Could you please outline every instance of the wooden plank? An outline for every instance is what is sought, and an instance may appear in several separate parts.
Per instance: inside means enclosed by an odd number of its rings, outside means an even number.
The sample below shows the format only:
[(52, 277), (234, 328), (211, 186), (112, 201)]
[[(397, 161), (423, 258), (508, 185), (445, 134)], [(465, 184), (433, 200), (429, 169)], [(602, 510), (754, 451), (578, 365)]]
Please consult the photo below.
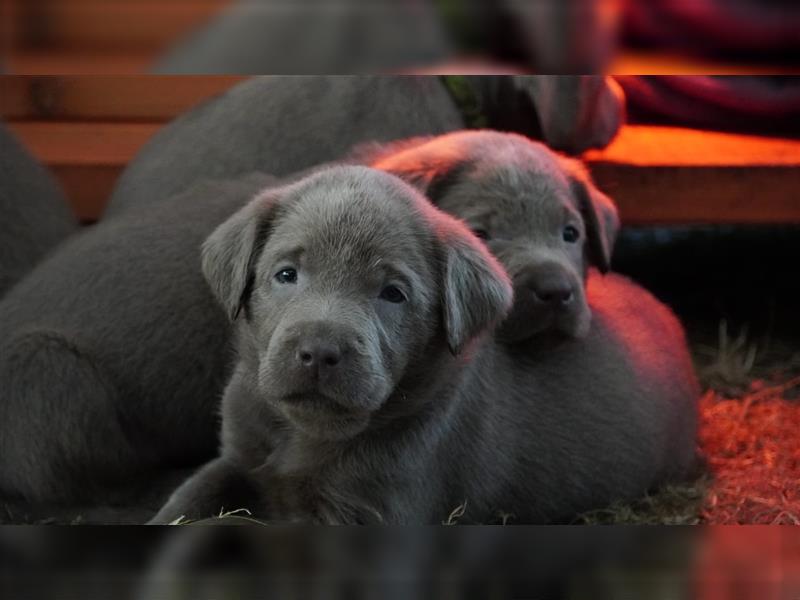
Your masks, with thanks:
[(624, 225), (685, 224), (757, 224), (800, 223), (800, 168), (795, 166), (677, 167), (642, 167), (613, 163), (593, 163), (589, 166), (598, 185), (616, 201)]
[[(599, 186), (615, 199), (625, 225), (728, 224), (757, 224), (800, 223), (800, 207), (798, 203), (797, 191), (800, 179), (796, 170), (777, 173), (768, 169), (733, 172), (717, 178), (716, 182), (706, 185), (698, 185), (698, 180), (710, 179), (709, 174), (692, 173), (686, 169), (650, 169), (646, 168), (620, 175), (618, 169), (608, 173), (595, 173)], [(60, 175), (77, 213), (87, 220), (96, 220), (102, 212), (103, 207), (123, 167), (56, 167), (55, 171)]]
[(236, 76), (45, 76), (41, 77), (7, 76), (0, 79), (0, 115), (7, 120), (38, 120), (42, 119), (92, 121), (168, 121), (199, 102), (224, 91), (244, 78)]
[[(800, 200), (797, 193), (800, 188), (800, 171), (790, 168), (745, 168), (713, 173), (685, 168), (637, 168), (625, 171), (616, 166), (609, 170), (597, 165), (592, 165), (592, 170), (599, 187), (611, 195), (617, 202), (624, 225), (731, 224), (759, 224), (800, 223)], [(84, 221), (93, 221), (99, 218), (116, 181), (125, 166), (119, 165), (51, 165), (64, 186), (76, 212)]]
[(97, 221), (101, 216), (123, 167), (116, 165), (105, 166), (101, 165), (51, 165), (53, 171), (60, 183), (72, 206), (75, 213), (82, 222), (89, 223)]
[(51, 169), (59, 180), (78, 217), (85, 222), (93, 222), (100, 218), (118, 177), (126, 165), (141, 147), (159, 128), (159, 124), (31, 122), (10, 122), (9, 126), (28, 148), (37, 157)]
[(0, 3), (0, 51), (2, 58), (3, 64), (6, 65), (9, 54), (18, 42), (20, 15), (20, 8), (18, 4), (19, 0), (2, 0)]
[[(800, 167), (800, 140), (720, 133), (670, 127), (630, 125), (625, 127), (611, 145), (605, 149), (589, 151), (582, 156), (590, 164), (600, 163), (630, 167), (673, 167), (678, 168), (719, 167), (723, 168), (763, 166)], [(94, 159), (108, 160), (102, 156), (110, 151), (116, 162), (124, 163), (158, 127), (158, 123), (53, 122), (35, 121), (11, 123), (13, 129), (45, 160), (90, 162)]]
[(113, 48), (117, 49), (132, 48), (160, 50), (222, 10), (231, 0), (17, 0), (20, 13), (18, 27), (22, 47), (55, 48)]
[(8, 125), (30, 150), (46, 164), (64, 166), (124, 166), (150, 137), (160, 128), (160, 124), (148, 123), (111, 123), (13, 122)]
[(84, 50), (25, 50), (13, 49), (7, 53), (6, 67), (8, 71), (22, 75), (101, 75), (111, 73), (117, 75), (134, 75), (147, 72), (153, 65), (157, 55), (155, 52), (129, 52), (109, 49), (102, 52), (95, 52)]
[(705, 58), (660, 49), (654, 51), (640, 50), (627, 48), (620, 51), (611, 63), (607, 71), (613, 75), (781, 75), (800, 74), (800, 67), (794, 64), (772, 64), (765, 62), (712, 60)]
[(728, 133), (667, 126), (626, 125), (606, 149), (588, 151), (582, 156), (587, 161), (647, 167), (661, 166), (710, 167), (726, 167), (760, 165), (779, 166), (800, 166), (800, 140)]
[[(585, 158), (599, 186), (615, 199), (625, 224), (752, 223), (800, 223), (800, 142), (796, 141), (658, 127), (628, 126), (608, 149), (586, 153)], [(62, 180), (81, 217), (92, 219), (98, 216), (118, 174), (159, 127), (157, 123), (102, 123), (14, 122), (11, 127), (41, 160), (52, 167)]]
[(589, 151), (584, 156), (599, 186), (615, 199), (625, 224), (756, 223), (800, 223), (800, 141), (796, 140), (724, 133), (672, 127), (642, 126), (625, 126), (612, 144), (606, 149)]

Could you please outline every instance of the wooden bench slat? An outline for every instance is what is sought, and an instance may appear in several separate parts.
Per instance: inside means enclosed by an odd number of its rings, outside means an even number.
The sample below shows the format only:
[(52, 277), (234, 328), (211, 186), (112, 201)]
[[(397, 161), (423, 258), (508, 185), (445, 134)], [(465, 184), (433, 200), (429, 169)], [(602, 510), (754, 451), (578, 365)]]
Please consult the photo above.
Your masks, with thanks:
[[(627, 126), (608, 149), (586, 153), (585, 158), (599, 186), (615, 199), (625, 224), (748, 223), (800, 223), (800, 141), (716, 133), (676, 128), (641, 126)], [(14, 122), (11, 127), (41, 160), (52, 167), (61, 180), (81, 217), (90, 220), (98, 217), (118, 175), (128, 162), (161, 125), (154, 123), (102, 123)]]
[(160, 125), (152, 123), (111, 123), (13, 122), (8, 125), (23, 141), (30, 150), (46, 164), (62, 166), (124, 166), (138, 151), (145, 142), (159, 129)]
[[(796, 169), (782, 168), (778, 169), (764, 168), (725, 174), (702, 174), (692, 173), (685, 169), (642, 169), (635, 172), (622, 173), (617, 169), (609, 171), (593, 169), (598, 185), (613, 197), (618, 206), (624, 225), (729, 224), (800, 223), (800, 202), (797, 191), (800, 187), (800, 175)], [(52, 165), (53, 170), (61, 182), (76, 212), (82, 220), (90, 222), (98, 219), (119, 175), (124, 167), (120, 165)]]
[(743, 61), (717, 60), (693, 56), (663, 49), (645, 50), (626, 48), (619, 52), (608, 68), (608, 72), (613, 75), (705, 75), (709, 74), (720, 75), (791, 75), (800, 73), (800, 68), (792, 64), (772, 64), (763, 61), (757, 62), (750, 60)]
[[(611, 145), (603, 150), (590, 150), (582, 156), (590, 164), (616, 164), (635, 167), (664, 167), (687, 168), (709, 167), (722, 168), (764, 166), (800, 167), (800, 140), (722, 133), (672, 127), (629, 125), (624, 127)], [(157, 123), (60, 122), (20, 121), (10, 125), (45, 162), (78, 160), (84, 162), (102, 158), (106, 148), (121, 162), (127, 162), (143, 142), (161, 125)], [(224, 87), (225, 81), (210, 85)]]
[(21, 47), (78, 48), (126, 48), (161, 49), (218, 13), (228, 4), (231, 0), (15, 0), (15, 39)]
[(590, 168), (599, 187), (611, 196), (617, 204), (624, 225), (687, 224), (759, 224), (800, 223), (800, 168), (793, 166), (742, 166), (717, 168), (709, 167), (637, 167), (616, 163), (590, 163)]
[(105, 207), (123, 167), (115, 165), (108, 166), (96, 165), (89, 166), (73, 165), (53, 165), (52, 170), (72, 205), (74, 212), (82, 222), (89, 223), (97, 221), (103, 214)]
[(623, 127), (610, 146), (602, 150), (592, 150), (585, 153), (583, 158), (590, 162), (614, 163), (641, 166), (683, 166), (687, 167), (714, 166), (724, 167), (762, 165), (779, 165), (800, 166), (800, 140), (737, 134), (676, 127), (641, 125), (628, 125)]
[(37, 77), (16, 76), (0, 77), (0, 116), (7, 120), (27, 120), (44, 119), (90, 121), (166, 121), (175, 117), (202, 100), (223, 92), (243, 78), (238, 76), (46, 76)]
[(135, 75), (147, 72), (155, 62), (157, 54), (152, 52), (103, 51), (102, 53), (84, 50), (61, 50), (57, 52), (42, 50), (13, 50), (8, 53), (5, 67), (9, 72), (29, 76), (52, 75), (99, 75), (112, 73), (116, 75)]
[(584, 156), (599, 186), (615, 199), (625, 224), (717, 223), (800, 223), (800, 140), (745, 135), (671, 127), (629, 125), (624, 128), (608, 148), (586, 152)]

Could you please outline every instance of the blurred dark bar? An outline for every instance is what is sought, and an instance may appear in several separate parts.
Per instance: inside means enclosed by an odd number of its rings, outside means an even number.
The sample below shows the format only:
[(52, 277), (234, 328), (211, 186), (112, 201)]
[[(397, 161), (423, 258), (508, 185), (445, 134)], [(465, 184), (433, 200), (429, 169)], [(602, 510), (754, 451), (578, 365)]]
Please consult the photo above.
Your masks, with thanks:
[(0, 530), (0, 592), (4, 598), (109, 598), (161, 599), (238, 597), (323, 598), (631, 598), (787, 600), (800, 595), (800, 541), (794, 529), (782, 527), (576, 527), (308, 528), (213, 526), (194, 526), (162, 528), (77, 528), (7, 527)]

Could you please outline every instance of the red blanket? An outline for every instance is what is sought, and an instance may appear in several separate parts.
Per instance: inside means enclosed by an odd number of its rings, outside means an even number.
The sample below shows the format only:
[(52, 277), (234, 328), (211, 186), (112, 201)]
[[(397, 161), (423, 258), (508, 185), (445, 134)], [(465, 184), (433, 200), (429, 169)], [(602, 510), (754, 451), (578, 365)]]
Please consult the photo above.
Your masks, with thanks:
[(626, 93), (630, 120), (636, 122), (665, 122), (699, 127), (790, 136), (800, 135), (800, 77), (790, 76), (771, 77), (767, 76), (621, 76), (616, 78)]
[(690, 49), (706, 55), (722, 55), (743, 57), (770, 56), (786, 60), (788, 52), (796, 59), (800, 51), (800, 3), (795, 0), (628, 0), (625, 6), (625, 29), (629, 39), (649, 46)]

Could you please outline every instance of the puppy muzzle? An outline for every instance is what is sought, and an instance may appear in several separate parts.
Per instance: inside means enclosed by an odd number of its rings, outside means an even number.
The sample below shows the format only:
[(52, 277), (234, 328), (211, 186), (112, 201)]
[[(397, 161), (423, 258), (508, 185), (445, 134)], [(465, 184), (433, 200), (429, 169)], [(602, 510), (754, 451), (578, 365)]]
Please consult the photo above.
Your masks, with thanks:
[(362, 335), (354, 327), (326, 322), (307, 322), (294, 324), (274, 341), (263, 365), (262, 381), (265, 393), (281, 404), (307, 412), (316, 411), (321, 415), (342, 417), (350, 413), (356, 414), (369, 413), (379, 407), (386, 392), (386, 378), (375, 357), (377, 352), (369, 352)]
[(546, 331), (556, 331), (571, 337), (583, 337), (588, 331), (591, 316), (586, 300), (583, 281), (574, 273), (554, 261), (526, 267), (514, 276), (514, 304), (510, 313), (497, 331), (498, 339), (505, 342), (519, 342)]

